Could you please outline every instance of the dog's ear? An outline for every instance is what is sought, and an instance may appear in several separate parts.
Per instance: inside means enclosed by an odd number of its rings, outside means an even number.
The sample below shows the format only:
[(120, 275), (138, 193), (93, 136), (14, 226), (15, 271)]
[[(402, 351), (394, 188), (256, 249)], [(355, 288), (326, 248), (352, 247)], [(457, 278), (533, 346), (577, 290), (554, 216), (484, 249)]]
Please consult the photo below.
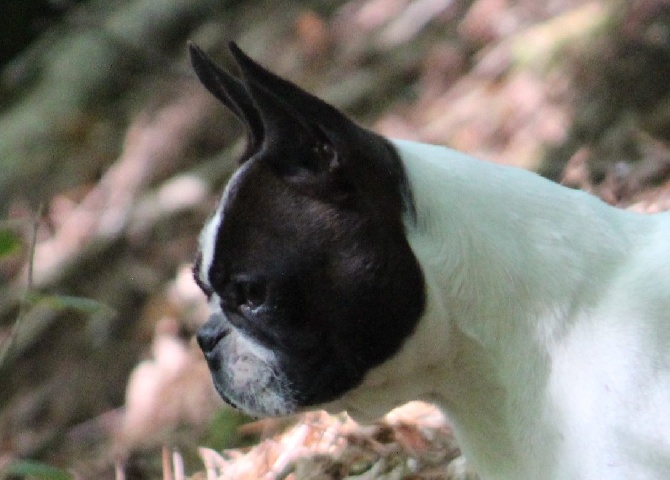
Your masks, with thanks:
[(230, 42), (229, 47), (232, 54), (247, 80), (263, 88), (288, 105), (306, 119), (323, 124), (331, 128), (337, 128), (350, 121), (337, 109), (315, 96), (307, 92), (293, 83), (278, 76), (266, 69), (246, 55), (234, 42)]
[(284, 172), (287, 179), (292, 182), (318, 188), (319, 190), (328, 189), (332, 194), (335, 189), (340, 196), (347, 188), (342, 169), (342, 163), (345, 156), (341, 150), (342, 139), (354, 124), (335, 108), (292, 83), (277, 76), (258, 64), (240, 50), (232, 41), (229, 46), (232, 54), (240, 68), (243, 80), (259, 112), (263, 125), (264, 136), (261, 150), (268, 153), (268, 159)]
[(219, 67), (194, 43), (189, 43), (189, 51), (192, 65), (201, 83), (217, 98), (234, 113), (237, 118), (243, 123), (246, 129), (248, 140), (246, 153), (242, 158), (243, 161), (260, 149), (264, 136), (264, 130), (260, 115), (248, 91), (241, 81), (237, 79)]

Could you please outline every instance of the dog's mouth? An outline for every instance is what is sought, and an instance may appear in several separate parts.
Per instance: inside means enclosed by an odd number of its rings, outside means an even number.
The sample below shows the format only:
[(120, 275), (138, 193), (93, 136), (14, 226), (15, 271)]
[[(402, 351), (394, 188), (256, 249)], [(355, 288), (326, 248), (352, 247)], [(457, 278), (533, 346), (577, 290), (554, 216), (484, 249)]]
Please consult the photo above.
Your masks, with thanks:
[(207, 322), (200, 327), (196, 335), (197, 342), (206, 358), (208, 362), (214, 361), (214, 353), (218, 345), (225, 337), (231, 333), (232, 328), (226, 321), (222, 314), (218, 313), (214, 313), (209, 318)]
[[(217, 348), (221, 343), (223, 339), (231, 333), (232, 327), (226, 323), (225, 319), (221, 313), (213, 313), (209, 318), (207, 322), (200, 327), (196, 335), (197, 342), (204, 356), (213, 375), (220, 368), (219, 361), (216, 354)], [(234, 402), (224, 389), (219, 387), (219, 382), (214, 381), (214, 385), (218, 393), (224, 402), (236, 409), (240, 408), (238, 404)]]
[(217, 392), (223, 401), (231, 407), (237, 410), (241, 410), (241, 407), (234, 401), (232, 399), (224, 389), (220, 387), (219, 383), (215, 381), (214, 382), (214, 386)]
[(221, 398), (229, 405), (254, 417), (264, 417), (291, 414), (295, 409), (295, 402), (292, 398), (290, 383), (283, 373), (277, 362), (274, 352), (256, 342), (230, 324), (222, 313), (217, 312), (211, 315), (208, 321), (200, 327), (196, 335), (198, 343), (208, 364), (215, 389)]

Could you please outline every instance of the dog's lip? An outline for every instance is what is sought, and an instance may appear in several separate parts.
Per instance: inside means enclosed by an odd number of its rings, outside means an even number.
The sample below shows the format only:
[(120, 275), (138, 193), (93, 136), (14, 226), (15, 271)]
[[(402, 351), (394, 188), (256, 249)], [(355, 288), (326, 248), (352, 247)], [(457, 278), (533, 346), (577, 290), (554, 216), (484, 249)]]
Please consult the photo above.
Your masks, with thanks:
[(208, 321), (200, 327), (196, 335), (197, 341), (201, 349), (207, 358), (212, 354), (221, 340), (229, 334), (231, 330), (231, 326), (227, 323), (225, 319), (221, 314), (216, 313), (211, 315)]
[(216, 358), (216, 351), (217, 347), (221, 341), (226, 335), (221, 335), (209, 341), (207, 348), (203, 348), (202, 344), (200, 347), (205, 357), (209, 361), (214, 361)]

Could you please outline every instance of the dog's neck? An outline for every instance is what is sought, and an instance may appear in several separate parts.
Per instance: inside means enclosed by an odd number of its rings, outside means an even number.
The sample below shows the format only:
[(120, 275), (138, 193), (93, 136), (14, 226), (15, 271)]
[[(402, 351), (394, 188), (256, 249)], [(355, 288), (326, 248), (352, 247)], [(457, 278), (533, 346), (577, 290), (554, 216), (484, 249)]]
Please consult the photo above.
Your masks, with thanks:
[[(492, 353), (507, 354), (516, 334), (523, 335), (523, 345), (535, 344), (545, 352), (554, 338), (560, 335), (574, 308), (585, 308), (587, 301), (597, 302), (596, 293), (619, 266), (640, 231), (635, 214), (612, 208), (585, 192), (568, 190), (525, 170), (514, 169), (476, 160), (449, 149), (411, 142), (395, 141), (409, 178), (417, 213), (417, 222), (407, 222), (408, 238), (428, 280), (440, 295), (444, 311), (451, 323)], [(539, 317), (547, 320), (538, 325)]]
[[(417, 214), (416, 220), (407, 222), (408, 240), (424, 271), (428, 293), (427, 312), (412, 340), (414, 348), (405, 349), (411, 355), (421, 354), (421, 358), (404, 360), (401, 365), (415, 365), (415, 373), (407, 376), (417, 378), (416, 371), (440, 370), (427, 379), (441, 378), (441, 383), (420, 384), (422, 377), (400, 386), (398, 390), (442, 406), (454, 423), (462, 445), (483, 474), (490, 467), (499, 475), (508, 467), (512, 473), (535, 468), (518, 464), (518, 453), (534, 450), (533, 439), (541, 438), (544, 448), (537, 451), (537, 464), (552, 464), (551, 460), (540, 456), (556, 454), (550, 446), (562, 433), (548, 428), (546, 389), (555, 345), (592, 302), (598, 302), (598, 292), (619, 267), (636, 236), (637, 222), (632, 214), (612, 208), (583, 192), (566, 190), (532, 173), (477, 161), (450, 150), (411, 142), (395, 142), (408, 176)], [(369, 376), (365, 389), (378, 382), (383, 386), (384, 366)]]

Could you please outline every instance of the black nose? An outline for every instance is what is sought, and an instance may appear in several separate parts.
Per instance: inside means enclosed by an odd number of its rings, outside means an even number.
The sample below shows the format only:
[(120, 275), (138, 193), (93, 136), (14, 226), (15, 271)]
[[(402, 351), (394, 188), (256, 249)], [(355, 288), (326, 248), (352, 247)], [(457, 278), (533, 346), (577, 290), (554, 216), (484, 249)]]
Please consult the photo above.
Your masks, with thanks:
[(227, 335), (231, 329), (221, 314), (212, 314), (206, 323), (200, 327), (196, 335), (197, 341), (202, 351), (206, 354), (212, 351), (219, 341)]

